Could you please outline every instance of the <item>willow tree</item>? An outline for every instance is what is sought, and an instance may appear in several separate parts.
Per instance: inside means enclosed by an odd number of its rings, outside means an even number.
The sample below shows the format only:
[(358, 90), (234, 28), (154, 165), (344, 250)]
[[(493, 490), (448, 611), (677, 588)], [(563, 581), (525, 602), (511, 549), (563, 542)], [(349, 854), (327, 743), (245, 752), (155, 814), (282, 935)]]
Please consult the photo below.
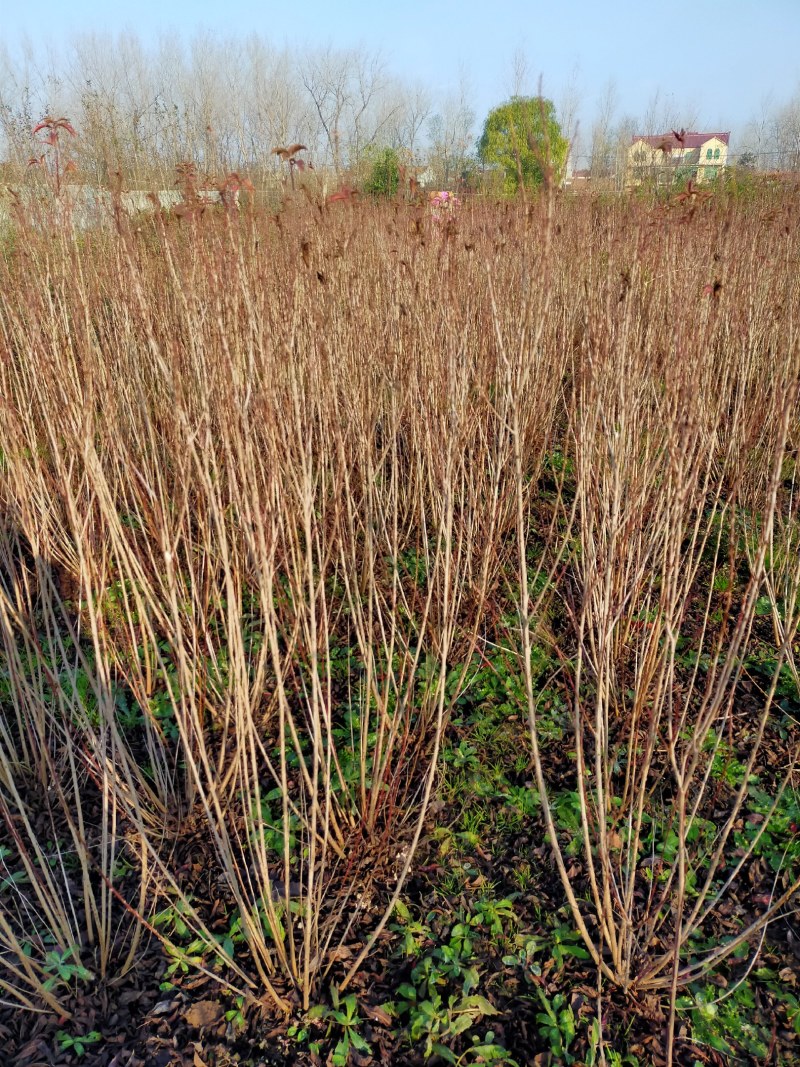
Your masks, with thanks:
[(523, 188), (531, 190), (543, 184), (545, 180), (559, 181), (563, 175), (569, 150), (569, 142), (563, 135), (557, 119), (554, 104), (546, 98), (514, 96), (507, 102), (492, 110), (487, 117), (478, 146), (478, 156), (485, 165), (498, 168), (503, 172), (505, 192), (513, 194)]

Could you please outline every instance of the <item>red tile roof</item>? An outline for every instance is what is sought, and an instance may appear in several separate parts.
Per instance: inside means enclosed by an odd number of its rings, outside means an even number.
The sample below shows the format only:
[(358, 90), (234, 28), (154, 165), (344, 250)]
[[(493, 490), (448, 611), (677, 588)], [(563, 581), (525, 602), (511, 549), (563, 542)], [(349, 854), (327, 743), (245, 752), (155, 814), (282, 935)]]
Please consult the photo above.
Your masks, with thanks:
[(642, 141), (655, 149), (661, 149), (666, 148), (671, 151), (678, 149), (693, 149), (701, 147), (710, 139), (715, 138), (727, 145), (729, 144), (730, 132), (711, 132), (681, 131), (680, 137), (676, 135), (676, 131), (670, 131), (666, 133), (652, 136), (638, 135), (634, 136), (631, 141), (632, 144)]

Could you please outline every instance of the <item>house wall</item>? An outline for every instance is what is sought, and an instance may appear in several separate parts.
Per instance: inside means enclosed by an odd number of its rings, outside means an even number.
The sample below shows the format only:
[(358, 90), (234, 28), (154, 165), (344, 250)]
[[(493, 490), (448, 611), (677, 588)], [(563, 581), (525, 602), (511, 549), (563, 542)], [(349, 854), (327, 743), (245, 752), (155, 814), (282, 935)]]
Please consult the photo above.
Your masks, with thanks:
[(711, 138), (701, 146), (697, 175), (698, 184), (707, 181), (713, 181), (727, 166), (728, 146), (718, 138)]
[[(628, 149), (626, 176), (626, 186), (636, 186), (648, 179), (654, 179), (660, 184), (670, 184), (682, 167), (696, 167), (695, 180), (699, 183), (714, 180), (727, 165), (728, 145), (718, 137), (712, 137), (705, 141), (699, 150), (685, 147), (675, 147), (667, 156), (659, 149), (653, 147), (644, 140), (637, 140)], [(711, 158), (707, 157), (710, 150)]]
[(660, 184), (672, 181), (671, 174), (668, 178), (666, 172), (671, 169), (671, 157), (666, 157), (662, 151), (653, 147), (644, 140), (638, 140), (629, 147), (628, 152), (625, 183), (627, 187), (639, 185), (646, 181), (655, 181)]

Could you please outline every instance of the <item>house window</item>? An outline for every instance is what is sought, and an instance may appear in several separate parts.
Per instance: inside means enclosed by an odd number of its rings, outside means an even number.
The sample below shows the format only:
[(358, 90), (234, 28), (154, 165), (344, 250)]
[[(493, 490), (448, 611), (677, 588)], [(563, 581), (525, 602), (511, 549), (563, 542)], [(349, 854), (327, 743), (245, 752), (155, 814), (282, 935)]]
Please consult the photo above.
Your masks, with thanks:
[(713, 181), (717, 178), (718, 172), (718, 168), (714, 167), (706, 167), (704, 177), (705, 175), (706, 180)]
[(713, 153), (711, 148), (709, 148), (706, 153), (706, 157), (709, 161), (713, 158)]
[(715, 160), (720, 158), (720, 150), (718, 147), (714, 152), (714, 158)]

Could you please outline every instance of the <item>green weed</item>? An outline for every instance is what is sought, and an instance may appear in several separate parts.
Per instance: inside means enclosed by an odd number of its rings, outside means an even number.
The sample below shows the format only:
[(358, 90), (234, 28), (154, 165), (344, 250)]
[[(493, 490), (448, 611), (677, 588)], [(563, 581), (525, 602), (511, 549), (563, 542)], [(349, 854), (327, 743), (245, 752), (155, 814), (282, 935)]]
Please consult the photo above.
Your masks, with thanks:
[(349, 994), (341, 998), (338, 989), (334, 984), (331, 988), (332, 1007), (318, 1005), (310, 1009), (306, 1017), (310, 1021), (317, 1020), (328, 1023), (327, 1036), (336, 1033), (338, 1038), (329, 1060), (333, 1067), (345, 1067), (350, 1061), (351, 1050), (367, 1055), (371, 1055), (371, 1048), (360, 1032), (364, 1022), (359, 1014), (356, 994)]
[(60, 1029), (56, 1034), (56, 1039), (60, 1049), (64, 1051), (72, 1052), (76, 1057), (80, 1059), (89, 1051), (89, 1047), (98, 1043), (102, 1040), (102, 1036), (98, 1031), (94, 1030), (82, 1035), (76, 1036), (70, 1034)]

